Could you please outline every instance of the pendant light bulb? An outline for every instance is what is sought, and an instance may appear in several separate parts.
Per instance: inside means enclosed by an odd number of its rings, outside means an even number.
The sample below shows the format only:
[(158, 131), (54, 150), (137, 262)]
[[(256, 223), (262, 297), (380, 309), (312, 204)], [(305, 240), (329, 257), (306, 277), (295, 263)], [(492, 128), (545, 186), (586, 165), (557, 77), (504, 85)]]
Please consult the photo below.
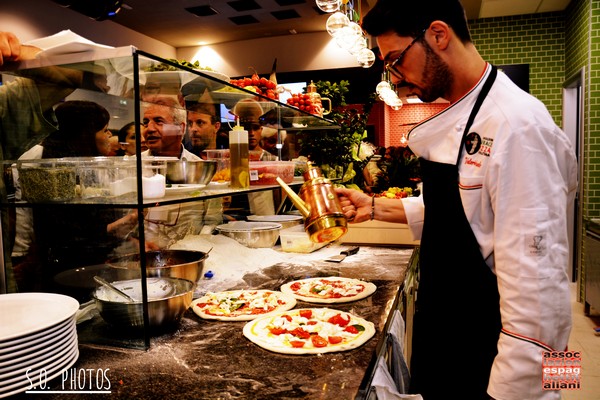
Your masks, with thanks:
[(389, 82), (387, 81), (381, 81), (376, 87), (376, 92), (379, 96), (384, 90), (391, 90), (391, 86)]
[(338, 11), (340, 8), (341, 0), (316, 0), (316, 4), (318, 8), (324, 12), (330, 13)]
[(374, 64), (376, 57), (373, 51), (367, 48), (361, 50), (357, 56), (357, 60), (360, 66), (364, 68), (368, 68), (372, 66)]
[(326, 28), (328, 32), (331, 36), (335, 36), (339, 31), (341, 29), (348, 26), (350, 22), (347, 16), (340, 12), (335, 12), (328, 18), (326, 24)]

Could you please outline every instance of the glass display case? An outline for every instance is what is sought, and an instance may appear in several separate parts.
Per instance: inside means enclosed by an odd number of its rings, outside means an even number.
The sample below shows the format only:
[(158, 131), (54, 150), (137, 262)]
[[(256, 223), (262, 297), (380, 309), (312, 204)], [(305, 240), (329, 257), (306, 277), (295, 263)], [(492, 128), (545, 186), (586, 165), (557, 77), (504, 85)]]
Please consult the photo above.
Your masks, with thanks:
[[(315, 134), (340, 128), (330, 121), (279, 102), (274, 98), (232, 85), (228, 76), (208, 69), (193, 69), (130, 47), (122, 47), (67, 54), (40, 53), (36, 59), (23, 61), (2, 71), (0, 99), (3, 178), (1, 199), (3, 246), (0, 274), (0, 292), (55, 292), (75, 297), (83, 306), (92, 305), (102, 313), (78, 324), (79, 341), (147, 349), (153, 335), (175, 327), (181, 314), (181, 304), (189, 304), (198, 276), (188, 276), (173, 272), (179, 264), (200, 272), (206, 253), (179, 254), (169, 251), (171, 245), (187, 235), (208, 232), (223, 220), (223, 198), (278, 189), (277, 185), (254, 184), (245, 189), (232, 189), (227, 182), (227, 163), (217, 159), (220, 174), (210, 174), (207, 181), (180, 184), (169, 180), (168, 166), (178, 160), (191, 158), (196, 149), (186, 125), (192, 112), (209, 109), (226, 143), (227, 134), (248, 107), (254, 114), (253, 125), (276, 132), (276, 153), (266, 159), (291, 160), (298, 152), (297, 134)], [(131, 126), (129, 149), (132, 154), (122, 154), (127, 144), (117, 133), (126, 126)], [(119, 290), (134, 298), (133, 302), (119, 294)], [(293, 178), (293, 183), (302, 184), (302, 179)], [(101, 282), (109, 282), (116, 290)]]

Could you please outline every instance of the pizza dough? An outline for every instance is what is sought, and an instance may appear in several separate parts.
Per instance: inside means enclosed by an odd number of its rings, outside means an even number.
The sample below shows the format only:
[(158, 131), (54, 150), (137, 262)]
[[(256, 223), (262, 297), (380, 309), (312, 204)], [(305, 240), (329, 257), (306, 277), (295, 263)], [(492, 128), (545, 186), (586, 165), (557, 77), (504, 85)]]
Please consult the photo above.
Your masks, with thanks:
[(214, 293), (210, 292), (200, 298), (193, 301), (191, 306), (193, 311), (201, 318), (225, 321), (248, 321), (258, 317), (292, 309), (296, 304), (296, 299), (279, 291), (265, 290), (236, 290), (234, 291), (226, 291)]
[(376, 291), (376, 285), (358, 279), (339, 277), (319, 277), (293, 281), (282, 285), (280, 289), (283, 293), (288, 294), (298, 299), (306, 302), (331, 304), (332, 303), (344, 303), (359, 300), (368, 297)]
[(361, 346), (374, 336), (376, 330), (374, 324), (350, 313), (328, 308), (309, 308), (305, 309), (296, 309), (267, 316), (262, 316), (246, 324), (243, 329), (244, 336), (257, 345), (269, 351), (286, 354), (314, 354), (352, 350)]

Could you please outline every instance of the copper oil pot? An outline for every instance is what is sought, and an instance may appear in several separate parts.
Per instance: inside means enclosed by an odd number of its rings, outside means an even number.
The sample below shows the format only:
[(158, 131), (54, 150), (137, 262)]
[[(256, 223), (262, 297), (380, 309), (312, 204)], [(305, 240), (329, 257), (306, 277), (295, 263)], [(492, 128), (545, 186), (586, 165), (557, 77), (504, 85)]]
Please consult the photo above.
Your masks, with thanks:
[(277, 181), (289, 197), (292, 202), (305, 218), (305, 230), (308, 234), (312, 242), (319, 243), (331, 242), (337, 240), (347, 232), (347, 220), (343, 213), (336, 193), (330, 180), (323, 177), (321, 169), (309, 163), (308, 169), (303, 175), (305, 181), (300, 190), (298, 195), (285, 183), (278, 176)]

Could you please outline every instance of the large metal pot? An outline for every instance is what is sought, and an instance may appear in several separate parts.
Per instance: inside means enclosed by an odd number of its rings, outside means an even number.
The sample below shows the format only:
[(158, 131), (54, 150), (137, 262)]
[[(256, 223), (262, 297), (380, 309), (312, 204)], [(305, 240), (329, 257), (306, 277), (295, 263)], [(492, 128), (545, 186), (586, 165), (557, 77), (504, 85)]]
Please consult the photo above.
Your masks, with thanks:
[[(193, 300), (193, 293), (196, 286), (194, 282), (185, 279), (173, 278), (153, 278), (147, 280), (149, 328), (162, 330), (176, 325)], [(136, 301), (132, 302), (114, 293), (104, 286), (98, 287), (93, 293), (96, 305), (103, 319), (109, 324), (121, 327), (140, 328), (144, 326), (143, 307), (141, 292), (141, 279), (111, 282), (113, 286), (133, 297)]]
[(201, 184), (208, 185), (215, 174), (217, 169), (217, 161), (211, 160), (169, 160), (167, 163), (167, 167), (166, 178), (167, 184)]
[(281, 229), (281, 224), (268, 222), (257, 222), (235, 221), (225, 224), (219, 225), (215, 228), (222, 234), (232, 238), (247, 247), (254, 248), (268, 248), (274, 246), (279, 237), (279, 232)]
[[(196, 282), (202, 277), (205, 259), (208, 257), (208, 253), (198, 251), (180, 250), (157, 250), (144, 253), (146, 268), (146, 273), (147, 277), (162, 277), (181, 278)], [(117, 268), (140, 271), (140, 254), (133, 254), (110, 260), (108, 263), (111, 267)]]

